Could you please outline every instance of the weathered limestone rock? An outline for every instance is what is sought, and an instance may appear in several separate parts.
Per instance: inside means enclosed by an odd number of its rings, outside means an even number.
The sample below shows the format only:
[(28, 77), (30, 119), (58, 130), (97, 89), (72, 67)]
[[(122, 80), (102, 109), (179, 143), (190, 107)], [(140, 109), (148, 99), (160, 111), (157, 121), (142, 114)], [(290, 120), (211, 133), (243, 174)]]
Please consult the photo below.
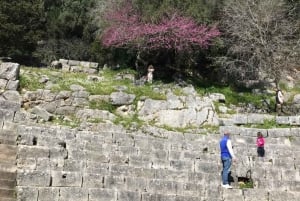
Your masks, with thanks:
[(132, 104), (134, 100), (137, 97), (133, 94), (128, 94), (124, 92), (112, 92), (110, 96), (110, 100), (113, 105), (128, 105)]
[(53, 117), (53, 115), (52, 114), (48, 112), (44, 109), (38, 106), (36, 106), (30, 111), (40, 117), (44, 120), (46, 121), (50, 121)]
[(113, 121), (116, 117), (115, 115), (105, 110), (99, 110), (85, 109), (81, 109), (83, 110), (78, 110), (76, 114), (76, 117), (81, 119), (85, 121), (90, 120), (97, 120), (95, 119), (108, 120)]

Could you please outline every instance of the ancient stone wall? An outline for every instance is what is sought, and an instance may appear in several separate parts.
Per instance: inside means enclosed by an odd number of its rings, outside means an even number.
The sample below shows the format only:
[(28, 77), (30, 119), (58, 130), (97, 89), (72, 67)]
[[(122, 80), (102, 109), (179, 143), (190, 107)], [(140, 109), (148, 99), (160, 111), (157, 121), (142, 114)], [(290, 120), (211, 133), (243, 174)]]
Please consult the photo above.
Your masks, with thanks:
[[(276, 117), (267, 115), (249, 114), (237, 114), (230, 119), (220, 119), (221, 124), (219, 132), (213, 132), (205, 134), (181, 133), (168, 131), (150, 126), (145, 126), (135, 131), (129, 131), (120, 126), (109, 123), (95, 123), (90, 127), (72, 129), (67, 127), (41, 124), (33, 124), (33, 121), (27, 121), (30, 116), (21, 111), (19, 99), (6, 95), (7, 91), (15, 91), (15, 97), (18, 97), (18, 91), (2, 89), (0, 109), (2, 113), (1, 120), (0, 143), (14, 143), (16, 147), (15, 168), (10, 167), (16, 174), (16, 197), (9, 200), (28, 201), (192, 201), (242, 201), (280, 201), (284, 200), (295, 201), (300, 199), (300, 161), (299, 157), (300, 149), (300, 129), (298, 116), (286, 117)], [(233, 164), (231, 169), (234, 189), (222, 189), (221, 184), (221, 165), (219, 155), (219, 140), (225, 130), (231, 132), (234, 149), (238, 158), (238, 162)], [(255, 140), (258, 130), (266, 136), (266, 156), (261, 160), (257, 157)], [(285, 126), (284, 128), (264, 129), (252, 128), (248, 125), (264, 124), (264, 120), (275, 118), (277, 122)], [(249, 170), (253, 181), (253, 188), (247, 188), (241, 189), (237, 181), (238, 177), (246, 177)], [(1, 155), (3, 160), (8, 152), (1, 149)], [(0, 172), (5, 169), (3, 161), (0, 161)], [(0, 192), (11, 193), (11, 191), (3, 191), (0, 184)], [(4, 200), (4, 195), (0, 193), (0, 200)]]
[(97, 73), (99, 69), (98, 68), (98, 63), (94, 62), (82, 61), (72, 60), (62, 59), (57, 60), (59, 61), (54, 61), (51, 63), (51, 67), (59, 69), (62, 69), (63, 71), (78, 72), (82, 72), (92, 74)]

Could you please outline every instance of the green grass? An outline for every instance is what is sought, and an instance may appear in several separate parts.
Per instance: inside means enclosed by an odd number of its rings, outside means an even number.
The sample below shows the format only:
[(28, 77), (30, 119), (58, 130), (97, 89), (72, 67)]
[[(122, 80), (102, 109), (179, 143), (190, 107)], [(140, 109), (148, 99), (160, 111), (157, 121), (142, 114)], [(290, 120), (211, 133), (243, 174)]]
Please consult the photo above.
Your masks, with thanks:
[(44, 84), (43, 84), (39, 82), (39, 78), (33, 74), (32, 75), (26, 74), (21, 74), (19, 79), (21, 88), (24, 89), (28, 91), (34, 91), (38, 89), (44, 88)]
[(144, 123), (145, 122), (139, 119), (137, 114), (133, 114), (135, 115), (128, 117), (124, 117), (118, 116), (114, 122), (116, 124), (120, 124), (124, 126), (124, 127), (128, 129), (129, 128), (134, 125), (136, 128), (140, 128)]
[(241, 189), (250, 188), (254, 188), (254, 186), (253, 182), (248, 182), (244, 183), (239, 183), (239, 188)]
[(264, 129), (279, 128), (289, 128), (293, 127), (291, 125), (279, 124), (276, 123), (276, 119), (274, 118), (275, 119), (271, 119), (269, 120), (265, 119), (263, 124), (248, 124), (244, 126), (247, 127), (254, 127), (260, 129)]
[(106, 110), (112, 113), (114, 113), (117, 107), (108, 102), (104, 101), (90, 101), (89, 104), (89, 108), (92, 109)]
[(70, 119), (68, 120), (61, 119), (63, 118), (59, 116), (59, 117), (54, 118), (52, 122), (57, 125), (66, 126), (72, 128), (80, 127), (79, 126), (81, 122), (80, 121), (80, 119), (79, 119), (74, 116), (69, 116), (68, 118)]

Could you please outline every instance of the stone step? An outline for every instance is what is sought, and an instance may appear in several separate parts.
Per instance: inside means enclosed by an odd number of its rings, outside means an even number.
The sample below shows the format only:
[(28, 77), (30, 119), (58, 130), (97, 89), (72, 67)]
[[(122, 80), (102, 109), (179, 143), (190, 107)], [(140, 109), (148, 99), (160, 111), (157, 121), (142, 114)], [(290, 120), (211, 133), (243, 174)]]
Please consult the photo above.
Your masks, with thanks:
[(0, 144), (16, 145), (17, 136), (15, 132), (10, 130), (0, 130)]
[(0, 163), (3, 162), (9, 163), (10, 162), (15, 162), (16, 159), (17, 147), (18, 146), (5, 144), (0, 144)]
[(12, 172), (0, 171), (0, 179), (5, 180), (15, 180), (16, 178), (16, 172)]
[(14, 180), (6, 180), (0, 179), (0, 188), (10, 189), (14, 189), (16, 185), (16, 181)]
[(6, 198), (4, 199), (8, 198), (12, 199), (16, 197), (16, 191), (14, 189), (10, 189), (0, 188), (0, 200), (2, 201), (2, 198)]
[(17, 201), (16, 196), (13, 198), (1, 198), (1, 201), (16, 201), (16, 199)]
[(9, 163), (1, 162), (0, 165), (0, 172), (2, 171), (12, 173), (16, 172), (17, 168), (16, 163)]

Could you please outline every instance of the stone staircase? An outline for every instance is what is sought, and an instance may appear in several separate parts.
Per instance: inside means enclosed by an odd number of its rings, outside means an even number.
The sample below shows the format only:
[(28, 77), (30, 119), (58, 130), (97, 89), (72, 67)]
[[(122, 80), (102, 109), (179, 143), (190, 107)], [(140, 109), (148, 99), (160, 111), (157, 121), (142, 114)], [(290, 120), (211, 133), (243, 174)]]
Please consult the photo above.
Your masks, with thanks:
[[(40, 201), (52, 200), (75, 201), (202, 201), (228, 201), (233, 200), (252, 201), (256, 200), (269, 201), (275, 201), (284, 200), (295, 201), (299, 199), (300, 193), (299, 185), (300, 181), (299, 168), (299, 136), (300, 130), (275, 129), (261, 130), (269, 133), (266, 146), (267, 154), (263, 161), (257, 159), (255, 143), (257, 129), (236, 127), (221, 127), (220, 132), (225, 129), (231, 131), (235, 150), (239, 160), (232, 168), (235, 189), (222, 189), (220, 176), (221, 168), (218, 143), (221, 136), (217, 134), (200, 135), (192, 134), (183, 134), (165, 131), (159, 136), (144, 134), (140, 132), (129, 133), (112, 125), (110, 129), (106, 129), (99, 124), (98, 132), (92, 131), (83, 131), (51, 126), (47, 127), (23, 125), (18, 125), (18, 156), (17, 162), (18, 170), (17, 179), (18, 199), (25, 201), (29, 200)], [(237, 181), (237, 177), (245, 176), (248, 169), (251, 169), (254, 188), (240, 189)]]
[(16, 133), (12, 131), (8, 130), (0, 130), (0, 200), (3, 201), (15, 201), (16, 199), (16, 174), (17, 176), (16, 169), (16, 156), (17, 152), (16, 137)]

